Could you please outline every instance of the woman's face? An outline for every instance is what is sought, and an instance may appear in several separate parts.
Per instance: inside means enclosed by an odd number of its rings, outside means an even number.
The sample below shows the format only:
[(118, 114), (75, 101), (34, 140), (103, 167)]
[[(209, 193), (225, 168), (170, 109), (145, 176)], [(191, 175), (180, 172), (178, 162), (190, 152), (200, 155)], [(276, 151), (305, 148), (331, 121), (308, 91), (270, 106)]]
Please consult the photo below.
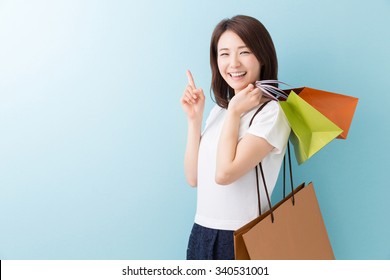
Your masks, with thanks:
[(248, 86), (249, 84), (259, 80), (261, 65), (254, 54), (252, 52), (245, 44), (237, 34), (228, 30), (221, 35), (217, 46), (218, 66), (220, 73), (229, 86), (233, 88), (236, 93)]

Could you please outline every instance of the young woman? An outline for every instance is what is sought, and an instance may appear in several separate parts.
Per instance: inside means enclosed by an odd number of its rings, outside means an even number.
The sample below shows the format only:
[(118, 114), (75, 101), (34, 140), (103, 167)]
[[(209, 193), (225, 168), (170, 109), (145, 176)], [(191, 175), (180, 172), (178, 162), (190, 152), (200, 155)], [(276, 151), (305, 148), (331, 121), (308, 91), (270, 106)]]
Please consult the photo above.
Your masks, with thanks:
[[(197, 208), (194, 225), (190, 236), (187, 252), (187, 259), (234, 259), (234, 251), (233, 232), (259, 215), (256, 184), (255, 166), (261, 161), (270, 195), (273, 191), (284, 155), (290, 131), (286, 117), (276, 101), (270, 101), (262, 95), (262, 91), (254, 86), (255, 81), (262, 80), (277, 79), (277, 59), (273, 42), (266, 28), (255, 18), (240, 15), (229, 19), (222, 20), (215, 28), (211, 38), (210, 55), (212, 74), (212, 89), (216, 103), (206, 121), (205, 127), (202, 132), (202, 125), (205, 97), (202, 89), (196, 87), (192, 74), (187, 70), (188, 84), (181, 99), (181, 104), (187, 116), (188, 123), (187, 142), (184, 165), (186, 179), (191, 186), (197, 187)], [(260, 178), (261, 204), (264, 211), (267, 205), (262, 181)], [(258, 108), (266, 101), (269, 101), (256, 116), (249, 127), (249, 122)]]

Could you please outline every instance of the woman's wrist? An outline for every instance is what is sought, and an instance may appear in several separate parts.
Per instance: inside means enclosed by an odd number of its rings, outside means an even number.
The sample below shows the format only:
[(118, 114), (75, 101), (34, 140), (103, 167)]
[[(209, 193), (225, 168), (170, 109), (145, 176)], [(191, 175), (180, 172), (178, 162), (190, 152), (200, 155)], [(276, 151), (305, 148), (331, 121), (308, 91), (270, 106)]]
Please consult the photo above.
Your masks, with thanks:
[(191, 128), (196, 129), (200, 129), (202, 125), (202, 119), (190, 119), (189, 117), (188, 122), (188, 127)]
[(227, 115), (228, 113), (229, 117), (238, 118), (240, 118), (243, 112), (241, 112), (238, 108), (231, 106), (229, 106), (227, 110)]

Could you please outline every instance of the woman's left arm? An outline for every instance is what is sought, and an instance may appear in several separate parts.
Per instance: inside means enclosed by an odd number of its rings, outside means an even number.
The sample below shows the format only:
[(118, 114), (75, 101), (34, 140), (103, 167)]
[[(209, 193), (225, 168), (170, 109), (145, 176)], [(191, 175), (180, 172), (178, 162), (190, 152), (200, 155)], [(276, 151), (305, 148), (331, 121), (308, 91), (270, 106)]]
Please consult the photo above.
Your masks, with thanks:
[(249, 134), (245, 135), (239, 142), (238, 139), (240, 118), (243, 113), (250, 110), (259, 104), (262, 97), (260, 90), (252, 85), (249, 86), (234, 96), (230, 102), (225, 121), (223, 126), (218, 144), (216, 170), (215, 179), (217, 184), (226, 185), (235, 181), (257, 165), (274, 147), (263, 138)]

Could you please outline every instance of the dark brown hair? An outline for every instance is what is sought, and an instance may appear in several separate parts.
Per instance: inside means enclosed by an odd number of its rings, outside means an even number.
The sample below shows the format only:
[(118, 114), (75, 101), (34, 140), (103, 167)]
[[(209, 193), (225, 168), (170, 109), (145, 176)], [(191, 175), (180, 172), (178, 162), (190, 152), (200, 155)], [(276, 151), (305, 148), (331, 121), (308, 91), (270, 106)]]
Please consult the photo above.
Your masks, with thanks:
[(242, 15), (238, 15), (228, 19), (222, 20), (215, 28), (211, 37), (210, 50), (210, 62), (212, 74), (211, 90), (213, 91), (216, 103), (223, 108), (227, 108), (229, 101), (234, 95), (234, 90), (228, 85), (219, 72), (217, 58), (218, 60), (217, 49), (218, 42), (221, 36), (225, 31), (229, 30), (237, 34), (246, 45), (253, 53), (261, 65), (260, 80), (277, 79), (278, 66), (275, 48), (271, 37), (269, 33), (262, 23), (256, 19), (252, 17)]

